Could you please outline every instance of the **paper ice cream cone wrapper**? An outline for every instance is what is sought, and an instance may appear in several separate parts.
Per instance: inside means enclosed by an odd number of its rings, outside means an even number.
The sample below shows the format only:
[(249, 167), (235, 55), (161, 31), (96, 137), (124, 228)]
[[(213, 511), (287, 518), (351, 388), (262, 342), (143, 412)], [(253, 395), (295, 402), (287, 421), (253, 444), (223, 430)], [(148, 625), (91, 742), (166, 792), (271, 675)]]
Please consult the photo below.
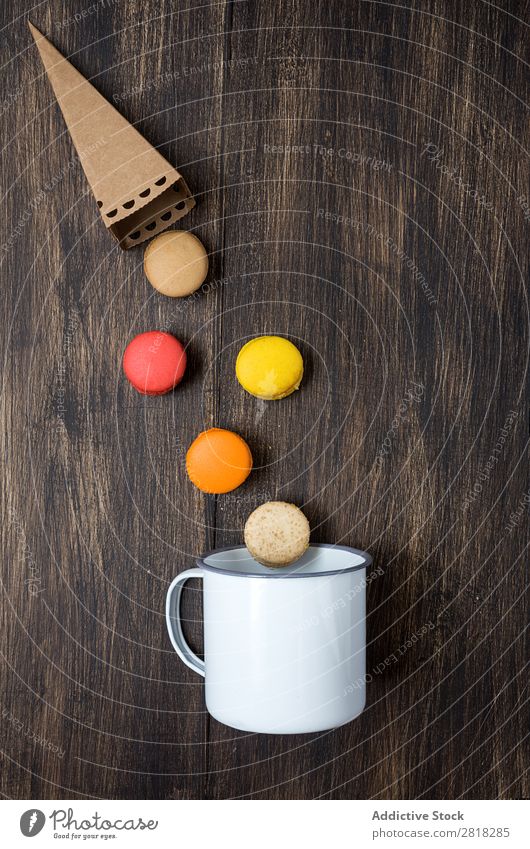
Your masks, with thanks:
[(40, 53), (41, 58), (105, 225), (124, 249), (140, 244), (173, 224), (189, 212), (195, 202), (182, 176), (94, 87), (30, 22), (30, 29)]

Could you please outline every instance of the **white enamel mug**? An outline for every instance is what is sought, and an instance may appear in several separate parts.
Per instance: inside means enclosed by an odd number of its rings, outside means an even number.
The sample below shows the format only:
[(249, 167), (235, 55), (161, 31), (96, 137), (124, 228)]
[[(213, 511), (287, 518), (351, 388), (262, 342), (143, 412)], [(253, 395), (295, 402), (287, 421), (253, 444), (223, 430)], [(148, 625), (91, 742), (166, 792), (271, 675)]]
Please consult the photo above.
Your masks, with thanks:
[[(215, 550), (197, 560), (198, 566), (177, 576), (169, 587), (166, 603), (166, 622), (173, 647), (185, 664), (205, 678), (206, 707), (212, 716), (226, 725), (245, 731), (276, 734), (317, 732), (343, 725), (359, 715), (365, 706), (365, 658), (366, 644), (365, 619), (366, 569), (372, 561), (370, 555), (357, 549), (325, 544), (313, 544), (295, 565), (279, 569), (266, 568), (255, 561), (244, 546)], [(204, 597), (204, 662), (194, 654), (185, 640), (180, 614), (180, 601), (184, 584), (190, 578), (202, 578)]]

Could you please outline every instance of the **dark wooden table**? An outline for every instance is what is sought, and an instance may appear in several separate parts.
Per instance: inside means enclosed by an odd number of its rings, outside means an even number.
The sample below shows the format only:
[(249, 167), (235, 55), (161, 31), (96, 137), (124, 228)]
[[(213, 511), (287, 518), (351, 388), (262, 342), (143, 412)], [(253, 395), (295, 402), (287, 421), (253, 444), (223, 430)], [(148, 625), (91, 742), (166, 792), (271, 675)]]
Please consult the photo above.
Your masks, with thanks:
[[(518, 798), (524, 795), (528, 684), (524, 647), (528, 493), (529, 315), (525, 276), (528, 215), (524, 2), (435, 2), (228, 2), (49, 1), (36, 6), (12, 0), (2, 5), (4, 235), (2, 247), (2, 590), (1, 619), (2, 795), (17, 798)], [(206, 549), (240, 542), (245, 518), (268, 498), (295, 501), (308, 513), (314, 539), (368, 548), (381, 572), (368, 588), (368, 705), (360, 719), (333, 732), (292, 737), (246, 735), (220, 725), (205, 713), (202, 682), (180, 663), (167, 640), (162, 608), (169, 581)], [(198, 206), (181, 224), (198, 235), (211, 255), (210, 290), (193, 301), (175, 302), (157, 295), (142, 274), (142, 248), (123, 253), (105, 231), (26, 26), (31, 20), (186, 175)], [(235, 355), (245, 339), (263, 333), (286, 334), (300, 345), (308, 368), (300, 393), (279, 403), (261, 404), (241, 391), (234, 378)], [(198, 432), (213, 424), (236, 429), (251, 443), (257, 468), (242, 488), (228, 497), (204, 497), (185, 479), (184, 451)], [(190, 346), (189, 370), (183, 385), (170, 396), (145, 399), (126, 384), (119, 365), (125, 345), (138, 332), (166, 325)], [(201, 649), (201, 595), (192, 584), (185, 605), (190, 642)]]

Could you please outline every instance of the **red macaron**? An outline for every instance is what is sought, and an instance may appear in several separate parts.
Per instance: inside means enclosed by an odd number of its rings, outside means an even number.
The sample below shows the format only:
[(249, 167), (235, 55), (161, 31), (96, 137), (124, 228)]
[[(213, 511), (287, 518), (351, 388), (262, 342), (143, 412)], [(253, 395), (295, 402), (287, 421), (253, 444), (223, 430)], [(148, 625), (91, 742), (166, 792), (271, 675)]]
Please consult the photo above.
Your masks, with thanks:
[(135, 389), (142, 394), (149, 395), (160, 395), (169, 392), (182, 380), (186, 366), (186, 353), (183, 346), (175, 337), (168, 333), (160, 331), (150, 331), (138, 335), (128, 344), (123, 357), (123, 367), (126, 377)]

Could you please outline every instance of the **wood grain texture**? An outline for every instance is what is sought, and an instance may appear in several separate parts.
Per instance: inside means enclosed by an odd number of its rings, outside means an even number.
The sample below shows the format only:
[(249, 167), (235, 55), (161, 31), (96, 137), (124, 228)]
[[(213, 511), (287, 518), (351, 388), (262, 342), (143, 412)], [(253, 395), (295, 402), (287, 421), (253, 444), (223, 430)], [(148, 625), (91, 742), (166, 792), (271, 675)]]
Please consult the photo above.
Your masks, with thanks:
[[(9, 798), (526, 798), (527, 679), (524, 646), (528, 511), (529, 310), (525, 282), (527, 270), (526, 4), (356, 2), (270, 2), (70, 2), (51, 1), (34, 8), (23, 2), (2, 4), (4, 82), (2, 170), (5, 223), (2, 245), (2, 418), (1, 793)], [(206, 714), (201, 683), (170, 649), (162, 616), (169, 581), (206, 549), (240, 542), (245, 518), (256, 505), (271, 498), (294, 501), (305, 509), (316, 541), (336, 541), (369, 549), (382, 572), (368, 588), (368, 706), (358, 721), (326, 734), (286, 737), (248, 735), (224, 727)], [(183, 173), (199, 205), (182, 223), (203, 241), (210, 255), (209, 292), (179, 304), (157, 295), (143, 276), (141, 248), (123, 254), (105, 232), (27, 29), (28, 16)], [(234, 379), (235, 354), (250, 336), (271, 332), (297, 339), (307, 364), (302, 390), (282, 402), (266, 404), (242, 393)], [(256, 469), (240, 491), (217, 499), (199, 494), (184, 477), (185, 449), (200, 430), (213, 424), (235, 429), (252, 445)], [(190, 344), (189, 373), (170, 397), (144, 399), (124, 383), (120, 355), (133, 334), (158, 326)], [(200, 648), (201, 592), (192, 585), (185, 607), (190, 642)]]

